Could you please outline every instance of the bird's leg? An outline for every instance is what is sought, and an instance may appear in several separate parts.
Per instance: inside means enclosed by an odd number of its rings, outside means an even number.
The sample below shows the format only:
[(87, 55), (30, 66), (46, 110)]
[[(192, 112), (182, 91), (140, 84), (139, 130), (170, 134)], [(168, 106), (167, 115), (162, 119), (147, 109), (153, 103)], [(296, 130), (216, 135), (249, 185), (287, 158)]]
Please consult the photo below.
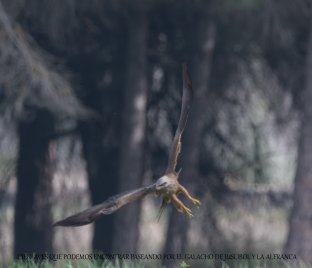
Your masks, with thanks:
[[(177, 203), (173, 197), (172, 199), (172, 203), (178, 212), (183, 213), (183, 208), (178, 201)], [(177, 199), (178, 199), (176, 195), (175, 197)]]
[(182, 213), (184, 210), (188, 216), (188, 217), (192, 217), (193, 215), (191, 209), (190, 209), (183, 204), (177, 197), (176, 194), (173, 194), (171, 197), (172, 202), (175, 207), (178, 211)]
[(179, 185), (179, 189), (193, 204), (198, 206), (202, 204), (201, 203), (198, 199), (193, 198), (189, 193), (186, 188), (181, 185)]

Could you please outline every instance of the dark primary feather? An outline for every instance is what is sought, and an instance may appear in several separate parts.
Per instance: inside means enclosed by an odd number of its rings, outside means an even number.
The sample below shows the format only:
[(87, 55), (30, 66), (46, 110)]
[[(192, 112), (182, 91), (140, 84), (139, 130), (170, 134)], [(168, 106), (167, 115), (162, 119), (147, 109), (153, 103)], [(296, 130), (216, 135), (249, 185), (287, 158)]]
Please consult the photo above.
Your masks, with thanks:
[(155, 191), (155, 184), (148, 186), (136, 189), (137, 190), (128, 191), (111, 197), (102, 203), (94, 206), (74, 215), (64, 219), (55, 223), (54, 222), (54, 226), (80, 226), (89, 224), (93, 222), (102, 216), (111, 214), (123, 206), (134, 201), (141, 199), (146, 196), (146, 195)]
[(169, 156), (168, 166), (166, 171), (167, 175), (169, 173), (174, 173), (176, 168), (177, 162), (181, 147), (181, 136), (183, 132), (186, 125), (187, 120), (193, 97), (192, 84), (191, 80), (186, 63), (184, 63), (183, 66), (183, 87), (182, 106), (178, 125), (172, 144), (170, 149)]

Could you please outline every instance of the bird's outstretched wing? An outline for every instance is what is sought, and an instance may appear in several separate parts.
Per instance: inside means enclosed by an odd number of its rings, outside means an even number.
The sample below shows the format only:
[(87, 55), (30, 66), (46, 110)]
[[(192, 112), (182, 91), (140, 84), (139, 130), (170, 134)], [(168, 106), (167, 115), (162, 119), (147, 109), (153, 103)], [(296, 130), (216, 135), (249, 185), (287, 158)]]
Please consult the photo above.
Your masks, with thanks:
[(115, 196), (111, 197), (102, 203), (94, 206), (74, 215), (59, 221), (52, 226), (64, 226), (68, 227), (73, 226), (80, 226), (89, 224), (93, 222), (102, 216), (111, 214), (123, 206), (127, 204), (143, 198), (148, 194), (155, 192), (155, 184), (149, 186), (143, 187), (135, 190), (124, 192)]
[(192, 84), (188, 69), (186, 63), (184, 63), (183, 66), (183, 87), (182, 106), (178, 125), (172, 144), (170, 149), (169, 156), (168, 166), (166, 171), (167, 175), (169, 173), (175, 173), (176, 165), (177, 165), (177, 161), (181, 148), (181, 136), (183, 132), (186, 125), (187, 120), (191, 105), (193, 96)]

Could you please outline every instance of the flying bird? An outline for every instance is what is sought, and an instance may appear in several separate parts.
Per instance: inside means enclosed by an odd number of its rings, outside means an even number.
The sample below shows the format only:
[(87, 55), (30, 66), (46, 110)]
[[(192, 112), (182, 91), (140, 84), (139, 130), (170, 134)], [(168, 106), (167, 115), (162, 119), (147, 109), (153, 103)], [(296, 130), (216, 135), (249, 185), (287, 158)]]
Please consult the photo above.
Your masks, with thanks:
[(54, 223), (54, 226), (80, 226), (90, 224), (102, 216), (111, 214), (123, 206), (132, 202), (139, 200), (152, 193), (162, 197), (162, 202), (159, 214), (159, 218), (166, 204), (172, 203), (179, 213), (186, 213), (189, 217), (193, 217), (191, 209), (184, 205), (178, 197), (178, 194), (184, 194), (194, 205), (198, 206), (201, 204), (199, 200), (192, 197), (186, 188), (179, 183), (178, 178), (181, 170), (177, 172), (176, 170), (177, 162), (181, 149), (181, 137), (186, 125), (193, 97), (192, 83), (187, 66), (184, 62), (183, 67), (183, 87), (182, 106), (178, 125), (169, 153), (168, 165), (164, 175), (157, 180), (154, 184), (118, 194), (111, 197), (102, 203), (94, 206), (74, 215)]

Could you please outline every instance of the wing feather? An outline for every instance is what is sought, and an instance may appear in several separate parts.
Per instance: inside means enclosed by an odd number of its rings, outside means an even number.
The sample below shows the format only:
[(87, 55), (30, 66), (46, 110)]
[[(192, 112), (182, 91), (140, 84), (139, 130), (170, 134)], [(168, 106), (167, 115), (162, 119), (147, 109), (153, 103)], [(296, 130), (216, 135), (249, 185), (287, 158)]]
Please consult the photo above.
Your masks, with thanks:
[(147, 195), (155, 191), (155, 184), (149, 186), (143, 187), (135, 190), (124, 192), (115, 196), (111, 197), (102, 203), (94, 206), (85, 210), (81, 212), (54, 223), (53, 227), (54, 226), (67, 226), (65, 227), (74, 226), (80, 226), (89, 224), (93, 222), (102, 216), (111, 214), (123, 206), (127, 204), (143, 198)]
[(183, 88), (182, 105), (178, 126), (171, 146), (169, 154), (168, 166), (166, 171), (167, 175), (169, 173), (175, 173), (178, 157), (180, 153), (181, 147), (181, 137), (186, 125), (187, 120), (188, 116), (191, 106), (193, 95), (192, 84), (187, 65), (184, 62), (183, 67)]

